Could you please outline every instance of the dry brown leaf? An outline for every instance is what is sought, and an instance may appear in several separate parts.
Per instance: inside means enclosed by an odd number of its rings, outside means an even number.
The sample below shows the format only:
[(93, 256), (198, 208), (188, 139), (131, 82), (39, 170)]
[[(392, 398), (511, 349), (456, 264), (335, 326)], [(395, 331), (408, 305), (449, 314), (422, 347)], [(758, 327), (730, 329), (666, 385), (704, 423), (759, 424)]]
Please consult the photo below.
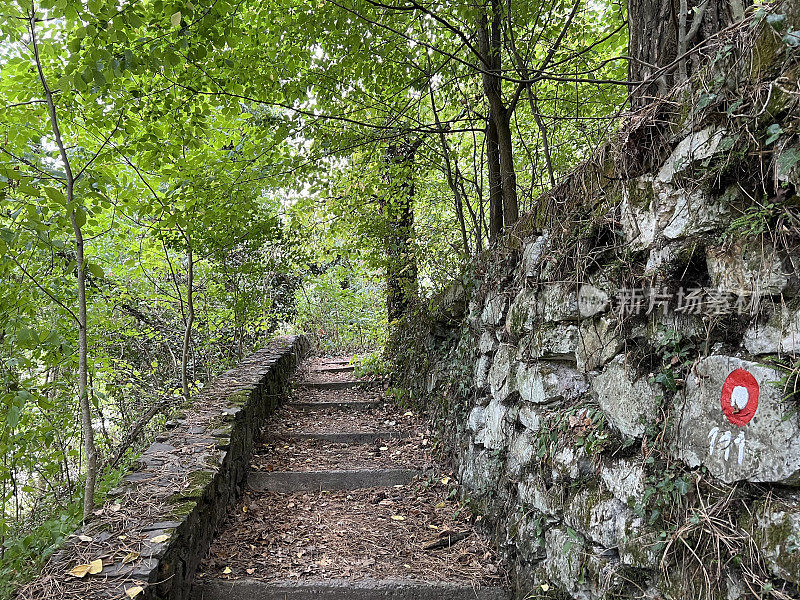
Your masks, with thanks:
[(122, 564), (127, 564), (136, 560), (141, 556), (138, 552), (133, 551), (128, 553), (125, 557), (122, 562)]
[(398, 515), (393, 515), (391, 518), (392, 520), (397, 521), (405, 521), (406, 518), (404, 516)]
[(223, 574), (227, 575), (232, 573), (232, 571), (230, 567), (225, 567), (224, 571), (223, 569)]
[(135, 586), (126, 590), (126, 596), (131, 599), (136, 597), (142, 593), (143, 593), (144, 589), (143, 587), (139, 586)]
[(149, 542), (158, 544), (163, 543), (170, 539), (170, 535), (165, 534), (163, 535), (159, 535), (149, 540), (151, 541)]
[(89, 572), (92, 567), (88, 564), (81, 564), (74, 567), (74, 568), (67, 572), (67, 576), (68, 575), (78, 578), (82, 578), (86, 576)]
[(90, 563), (89, 575), (93, 575), (101, 573), (103, 569), (103, 563), (102, 559), (96, 559)]
[(93, 541), (93, 538), (89, 536), (83, 535), (81, 535), (77, 538), (81, 541), (85, 542), (89, 542)]

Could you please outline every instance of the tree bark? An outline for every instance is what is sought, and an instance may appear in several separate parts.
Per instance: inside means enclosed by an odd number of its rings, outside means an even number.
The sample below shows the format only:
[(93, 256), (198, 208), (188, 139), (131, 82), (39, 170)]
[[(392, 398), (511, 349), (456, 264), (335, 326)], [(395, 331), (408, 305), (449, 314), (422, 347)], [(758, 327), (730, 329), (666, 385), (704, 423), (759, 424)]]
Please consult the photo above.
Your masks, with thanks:
[(193, 324), (195, 317), (193, 293), (194, 269), (194, 263), (190, 237), (187, 236), (187, 258), (188, 262), (187, 273), (187, 312), (186, 317), (182, 351), (181, 370), (181, 378), (183, 394), (185, 400), (190, 400), (190, 391), (188, 371), (188, 362), (191, 345), (191, 336)]
[(691, 50), (742, 16), (743, 10), (741, 0), (628, 0), (629, 28), (629, 80), (631, 84), (631, 100), (633, 108), (641, 108), (656, 99), (665, 97), (670, 89), (689, 78), (702, 65), (702, 57), (697, 53), (691, 54)]
[(491, 0), (491, 32), (488, 17), (485, 10), (478, 18), (478, 50), (481, 62), (483, 90), (489, 104), (489, 119), (494, 125), (499, 153), (500, 175), (500, 184), (502, 192), (503, 224), (508, 227), (518, 220), (518, 200), (516, 186), (516, 175), (513, 156), (513, 141), (510, 124), (512, 111), (504, 104), (502, 96), (502, 67), (501, 54), (502, 50), (501, 9), (499, 0)]
[(496, 241), (503, 227), (503, 199), (500, 166), (500, 154), (497, 136), (497, 130), (493, 119), (489, 118), (486, 125), (487, 166), (489, 185), (489, 238), (490, 244)]
[(35, 66), (45, 95), (52, 132), (65, 170), (67, 207), (69, 207), (69, 219), (74, 233), (77, 265), (76, 269), (78, 308), (77, 316), (78, 336), (78, 401), (81, 413), (81, 422), (86, 460), (83, 511), (83, 522), (89, 521), (94, 508), (94, 496), (97, 478), (97, 450), (95, 444), (90, 401), (88, 393), (88, 345), (87, 332), (88, 326), (86, 288), (86, 262), (84, 241), (82, 228), (77, 212), (83, 208), (75, 204), (75, 179), (70, 161), (62, 137), (52, 92), (44, 75), (36, 39), (36, 7), (32, 5), (30, 17), (31, 42), (34, 52)]
[(413, 201), (415, 190), (413, 179), (413, 164), (416, 151), (421, 143), (421, 139), (413, 143), (405, 142), (390, 145), (387, 151), (386, 159), (389, 173), (388, 196), (384, 201), (386, 220), (386, 243), (387, 261), (386, 266), (387, 288), (387, 315), (390, 323), (395, 322), (406, 313), (412, 300), (416, 296), (418, 269), (413, 247), (414, 232), (413, 227), (414, 220)]

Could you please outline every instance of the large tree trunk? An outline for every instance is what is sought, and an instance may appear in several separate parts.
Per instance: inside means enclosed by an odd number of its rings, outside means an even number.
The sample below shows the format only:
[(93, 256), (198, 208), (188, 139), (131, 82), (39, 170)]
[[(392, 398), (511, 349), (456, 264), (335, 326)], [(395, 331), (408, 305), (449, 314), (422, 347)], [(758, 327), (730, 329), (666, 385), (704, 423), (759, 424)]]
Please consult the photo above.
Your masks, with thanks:
[[(502, 71), (501, 54), (502, 50), (501, 7), (498, 0), (492, 0), (491, 32), (488, 17), (485, 10), (478, 18), (478, 50), (481, 60), (483, 89), (489, 104), (489, 119), (493, 125), (499, 152), (500, 182), (502, 192), (503, 220), (504, 226), (510, 226), (517, 221), (519, 212), (516, 185), (516, 175), (513, 156), (513, 142), (510, 124), (512, 112), (503, 102), (502, 93)], [(487, 151), (487, 157), (490, 162), (489, 168), (491, 189), (491, 164), (492, 158)]]
[(724, 28), (734, 20), (743, 17), (743, 6), (741, 0), (628, 0), (629, 29), (629, 79), (631, 83), (631, 100), (634, 108), (645, 106), (655, 99), (664, 97), (671, 88), (693, 74), (702, 65), (702, 55), (690, 51)]
[(413, 245), (414, 234), (413, 229), (414, 214), (413, 209), (413, 200), (415, 193), (413, 181), (413, 166), (414, 156), (421, 140), (414, 143), (403, 142), (389, 146), (386, 159), (388, 164), (389, 179), (387, 188), (388, 192), (383, 204), (386, 218), (386, 239), (387, 315), (390, 323), (402, 317), (406, 312), (417, 291), (417, 263)]
[(486, 128), (487, 164), (489, 187), (489, 240), (492, 244), (499, 235), (503, 226), (503, 200), (500, 165), (500, 154), (496, 127), (494, 121), (489, 117)]

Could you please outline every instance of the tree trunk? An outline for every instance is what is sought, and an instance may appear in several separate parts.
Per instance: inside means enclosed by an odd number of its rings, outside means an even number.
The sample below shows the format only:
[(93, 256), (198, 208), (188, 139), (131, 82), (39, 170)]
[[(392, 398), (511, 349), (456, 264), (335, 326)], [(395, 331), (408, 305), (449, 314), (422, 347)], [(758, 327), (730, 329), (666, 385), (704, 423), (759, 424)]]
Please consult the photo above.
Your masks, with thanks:
[(513, 157), (513, 141), (510, 125), (511, 111), (504, 103), (502, 97), (502, 69), (501, 54), (502, 50), (501, 11), (499, 0), (492, 0), (491, 31), (489, 31), (488, 17), (485, 11), (478, 18), (478, 50), (481, 59), (483, 90), (490, 106), (489, 119), (494, 125), (499, 153), (500, 175), (500, 185), (502, 192), (503, 220), (504, 226), (510, 226), (518, 220), (518, 200), (516, 186), (516, 176)]
[(497, 136), (497, 130), (494, 121), (489, 117), (486, 128), (487, 164), (489, 187), (489, 240), (491, 244), (496, 241), (503, 227), (503, 200), (500, 165), (500, 154)]
[(387, 288), (387, 314), (390, 324), (402, 317), (407, 311), (411, 300), (416, 296), (418, 269), (413, 247), (413, 223), (414, 219), (413, 202), (415, 191), (413, 180), (413, 163), (415, 153), (421, 142), (421, 140), (414, 143), (403, 142), (389, 146), (386, 158), (389, 172), (388, 195), (384, 202), (386, 221), (386, 243), (387, 261), (386, 266)]
[(743, 15), (743, 6), (740, 0), (628, 0), (629, 26), (629, 80), (631, 84), (631, 99), (633, 108), (641, 108), (656, 99), (665, 97), (668, 91), (691, 76), (701, 66), (702, 58), (698, 53), (690, 54), (691, 50)]
[(187, 271), (187, 311), (182, 351), (181, 370), (181, 378), (183, 394), (185, 400), (190, 400), (190, 392), (188, 370), (188, 362), (191, 345), (191, 336), (193, 324), (195, 316), (193, 296), (194, 267), (193, 254), (190, 240), (187, 236), (187, 242), (188, 246), (187, 253), (188, 266)]
[(44, 93), (53, 135), (65, 170), (67, 207), (70, 207), (69, 218), (74, 232), (77, 265), (76, 270), (78, 305), (77, 319), (78, 333), (78, 401), (81, 413), (81, 421), (86, 459), (83, 511), (83, 522), (89, 521), (94, 508), (94, 498), (97, 476), (97, 453), (92, 422), (91, 406), (88, 391), (88, 349), (87, 330), (88, 326), (86, 288), (86, 261), (82, 226), (77, 213), (83, 209), (75, 204), (75, 180), (71, 164), (62, 137), (52, 92), (48, 84), (42, 68), (36, 37), (36, 6), (32, 6), (30, 17), (31, 44), (34, 51), (35, 64)]

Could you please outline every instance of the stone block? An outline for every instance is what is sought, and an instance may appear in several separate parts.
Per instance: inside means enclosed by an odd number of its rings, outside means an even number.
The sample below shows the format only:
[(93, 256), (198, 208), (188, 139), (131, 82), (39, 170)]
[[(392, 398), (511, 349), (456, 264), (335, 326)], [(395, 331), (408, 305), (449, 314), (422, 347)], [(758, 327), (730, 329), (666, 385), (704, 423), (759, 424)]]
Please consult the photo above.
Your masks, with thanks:
[(794, 494), (783, 498), (774, 497), (767, 499), (758, 507), (753, 529), (753, 537), (770, 572), (776, 577), (795, 584), (800, 584), (800, 495)]
[(537, 320), (537, 294), (535, 290), (531, 289), (523, 289), (515, 297), (509, 309), (506, 324), (506, 331), (512, 335), (517, 336), (521, 336), (533, 329)]
[(745, 480), (753, 482), (791, 484), (800, 483), (800, 426), (797, 415), (792, 415), (797, 405), (783, 397), (783, 389), (778, 383), (782, 375), (771, 368), (730, 356), (712, 355), (700, 361), (687, 380), (685, 394), (675, 413), (674, 454), (692, 467), (703, 465), (716, 477), (727, 483)]
[(485, 424), (475, 435), (475, 444), (480, 445), (487, 449), (495, 450), (504, 448), (508, 446), (510, 438), (513, 432), (513, 423), (509, 418), (509, 407), (503, 404), (498, 399), (493, 398), (484, 410), (484, 416)]
[(713, 286), (719, 290), (741, 295), (743, 294), (760, 296), (777, 295), (787, 288), (789, 281), (789, 274), (786, 270), (781, 259), (776, 252), (757, 243), (750, 243), (740, 240), (727, 247), (708, 247), (706, 258), (710, 278)]
[(518, 478), (524, 468), (532, 462), (536, 455), (536, 439), (534, 434), (529, 431), (523, 431), (512, 434), (511, 441), (508, 448), (506, 464), (506, 470), (509, 477), (514, 480)]
[(520, 274), (524, 277), (533, 277), (537, 276), (548, 249), (548, 238), (546, 233), (524, 243), (522, 258), (519, 268)]
[(577, 370), (585, 373), (599, 369), (617, 355), (623, 346), (623, 339), (618, 335), (616, 322), (606, 317), (599, 317), (583, 321), (580, 325), (578, 332), (578, 342), (575, 352)]
[(601, 466), (599, 473), (603, 487), (615, 497), (630, 506), (634, 505), (642, 496), (645, 486), (645, 479), (644, 466), (640, 460), (628, 459), (610, 460)]
[(710, 126), (696, 132), (692, 132), (679, 143), (658, 171), (657, 180), (664, 183), (670, 183), (674, 180), (676, 175), (686, 171), (698, 162), (712, 157), (718, 150), (721, 142), (727, 133), (726, 129), (715, 126)]
[(777, 309), (765, 323), (753, 322), (744, 335), (742, 344), (750, 354), (756, 355), (771, 354), (795, 354), (800, 353), (800, 311), (790, 309), (786, 305)]
[(589, 318), (606, 311), (609, 308), (610, 302), (609, 294), (605, 291), (590, 284), (583, 284), (578, 291), (577, 302), (579, 313), (582, 318)]
[(583, 558), (586, 548), (585, 540), (578, 534), (563, 528), (550, 528), (545, 535), (545, 544), (547, 551), (547, 557), (542, 566), (547, 579), (567, 591), (575, 590), (580, 579)]
[(624, 503), (609, 493), (591, 488), (584, 488), (574, 495), (564, 509), (564, 522), (571, 527), (604, 548), (618, 548), (622, 540), (628, 531), (641, 525), (641, 519), (635, 516), (630, 508)]
[(578, 306), (578, 302), (576, 286), (574, 283), (566, 282), (550, 283), (544, 287), (539, 298), (538, 309), (541, 320), (545, 322), (574, 321), (580, 319), (581, 315)]
[(555, 517), (561, 513), (564, 505), (565, 488), (557, 484), (547, 486), (540, 474), (530, 473), (522, 476), (517, 485), (517, 491), (518, 501), (526, 508), (530, 508), (549, 517)]
[(654, 422), (658, 415), (658, 399), (663, 392), (659, 385), (648, 382), (646, 378), (638, 376), (626, 363), (624, 355), (620, 355), (608, 364), (602, 373), (592, 380), (592, 388), (598, 399), (599, 404), (612, 426), (627, 436), (638, 438), (644, 434), (647, 424)]
[(495, 290), (490, 290), (487, 294), (481, 314), (481, 323), (486, 326), (496, 326), (502, 323), (505, 317), (508, 304), (508, 299), (501, 291)]

